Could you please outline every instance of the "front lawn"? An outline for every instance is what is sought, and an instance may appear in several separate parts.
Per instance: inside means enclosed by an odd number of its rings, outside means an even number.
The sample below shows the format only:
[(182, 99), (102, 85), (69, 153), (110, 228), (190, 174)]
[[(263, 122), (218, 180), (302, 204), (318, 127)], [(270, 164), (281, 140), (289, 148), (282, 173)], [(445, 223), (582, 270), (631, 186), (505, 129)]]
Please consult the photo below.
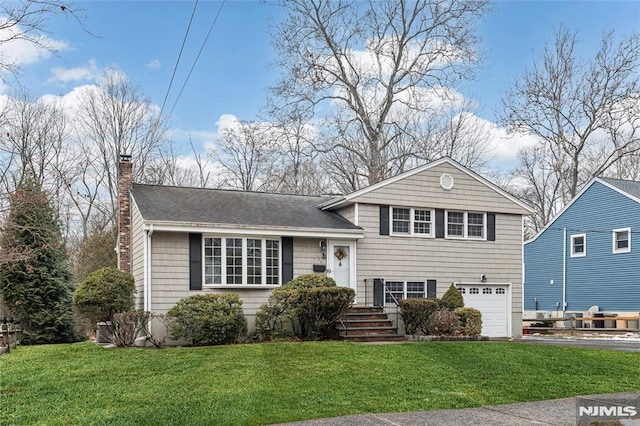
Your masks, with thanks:
[(21, 347), (10, 354), (0, 356), (0, 424), (102, 424), (106, 425), (215, 424), (265, 424), (369, 412), (396, 412), (469, 407), (567, 397), (576, 395), (640, 390), (638, 354), (599, 350), (516, 344), (505, 342), (451, 342), (392, 345), (362, 345), (339, 342), (279, 343), (154, 350), (134, 349), (103, 349), (92, 343), (49, 346)]

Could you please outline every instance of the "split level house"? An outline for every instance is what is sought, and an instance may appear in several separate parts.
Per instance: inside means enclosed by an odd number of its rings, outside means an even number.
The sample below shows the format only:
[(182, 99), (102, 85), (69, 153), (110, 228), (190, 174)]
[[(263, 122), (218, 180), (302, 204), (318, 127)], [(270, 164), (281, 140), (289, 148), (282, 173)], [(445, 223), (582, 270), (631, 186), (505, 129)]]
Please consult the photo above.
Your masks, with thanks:
[(595, 178), (590, 182), (534, 237), (524, 244), (525, 268), (525, 291), (524, 304), (527, 318), (534, 318), (538, 313), (554, 317), (569, 313), (582, 314), (600, 312), (626, 316), (637, 315), (640, 310), (640, 237), (640, 182), (605, 178)]
[(483, 313), (483, 334), (498, 337), (520, 336), (521, 332), (522, 306), (522, 264), (523, 216), (531, 212), (527, 206), (485, 179), (450, 159), (444, 158), (349, 194), (335, 198), (133, 184), (131, 157), (123, 156), (119, 166), (119, 267), (135, 276), (137, 308), (165, 314), (180, 298), (203, 293), (237, 293), (241, 297), (251, 330), (255, 312), (268, 298), (272, 290), (301, 274), (320, 273), (333, 277), (338, 284), (356, 290), (356, 305), (387, 305), (401, 299), (415, 297), (441, 297), (453, 282), (461, 290), (467, 306), (477, 307)]

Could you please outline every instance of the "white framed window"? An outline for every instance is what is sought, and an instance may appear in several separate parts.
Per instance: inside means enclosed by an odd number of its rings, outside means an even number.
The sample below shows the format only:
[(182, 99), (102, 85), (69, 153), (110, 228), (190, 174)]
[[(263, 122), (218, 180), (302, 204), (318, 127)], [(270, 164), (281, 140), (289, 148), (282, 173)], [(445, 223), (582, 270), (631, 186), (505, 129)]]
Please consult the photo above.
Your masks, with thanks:
[(445, 216), (446, 220), (446, 224), (445, 226), (447, 238), (456, 238), (477, 239), (484, 240), (486, 237), (486, 213), (474, 212), (451, 211), (447, 211)]
[(620, 229), (614, 229), (612, 237), (613, 249), (614, 254), (631, 252), (631, 228), (622, 228)]
[(203, 246), (204, 256), (204, 286), (250, 285), (254, 286), (261, 285), (280, 285), (280, 272), (281, 245), (279, 239), (273, 239), (254, 237), (204, 236)]
[(571, 257), (582, 257), (586, 256), (586, 234), (577, 234), (571, 236)]
[(429, 209), (424, 209), (404, 207), (391, 207), (391, 236), (414, 236), (433, 237), (434, 223), (434, 211)]
[(426, 297), (426, 291), (427, 287), (426, 282), (422, 281), (385, 281), (385, 303), (393, 303), (402, 299), (415, 298), (422, 298)]

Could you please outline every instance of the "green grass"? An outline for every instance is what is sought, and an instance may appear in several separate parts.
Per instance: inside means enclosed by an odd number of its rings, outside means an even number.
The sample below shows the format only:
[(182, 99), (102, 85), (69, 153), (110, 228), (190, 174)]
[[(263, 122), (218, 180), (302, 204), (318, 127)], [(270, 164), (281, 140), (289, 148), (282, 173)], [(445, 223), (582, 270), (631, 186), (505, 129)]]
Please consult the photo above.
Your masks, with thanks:
[(396, 412), (468, 407), (566, 397), (589, 393), (640, 391), (640, 363), (638, 354), (598, 350), (530, 345), (505, 342), (451, 342), (368, 346), (338, 342), (277, 343), (198, 348), (140, 349), (103, 349), (92, 343), (66, 345), (23, 347), (0, 357), (0, 424), (31, 424), (178, 425), (265, 424), (369, 412)]

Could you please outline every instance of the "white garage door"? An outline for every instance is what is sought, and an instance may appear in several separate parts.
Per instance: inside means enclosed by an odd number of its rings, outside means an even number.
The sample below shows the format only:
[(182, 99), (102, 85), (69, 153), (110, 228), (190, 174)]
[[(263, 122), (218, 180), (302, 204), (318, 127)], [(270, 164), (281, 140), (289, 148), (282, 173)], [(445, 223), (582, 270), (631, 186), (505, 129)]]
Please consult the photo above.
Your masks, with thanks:
[(463, 296), (465, 307), (471, 307), (479, 310), (482, 314), (482, 335), (492, 337), (509, 337), (509, 332), (508, 328), (510, 311), (508, 285), (477, 285), (459, 284), (457, 285)]

